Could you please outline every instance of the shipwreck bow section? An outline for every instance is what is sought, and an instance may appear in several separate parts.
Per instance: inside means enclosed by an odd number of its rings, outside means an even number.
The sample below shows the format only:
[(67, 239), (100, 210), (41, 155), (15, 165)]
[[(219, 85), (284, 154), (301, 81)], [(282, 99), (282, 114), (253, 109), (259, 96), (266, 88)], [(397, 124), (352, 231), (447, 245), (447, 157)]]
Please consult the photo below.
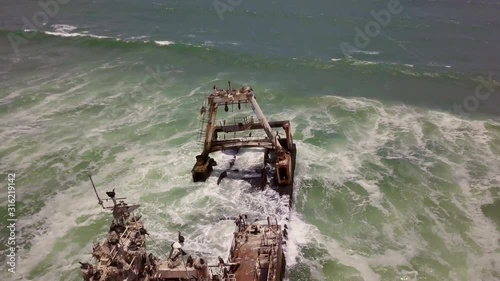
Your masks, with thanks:
[[(80, 262), (80, 269), (84, 281), (284, 281), (286, 264), (284, 250), (288, 236), (286, 223), (283, 229), (275, 217), (267, 217), (267, 221), (257, 219), (252, 222), (248, 221), (246, 214), (233, 218), (236, 225), (231, 246), (226, 259), (218, 256), (217, 263), (209, 261), (214, 260), (215, 254), (208, 253), (208, 257), (188, 253), (183, 250), (186, 239), (179, 231), (176, 242), (171, 243), (171, 248), (168, 254), (162, 251), (162, 256), (156, 257), (146, 248), (146, 239), (153, 241), (145, 227), (140, 215), (134, 215), (140, 205), (130, 205), (121, 200), (127, 198), (116, 198), (114, 189), (105, 193), (110, 197), (102, 200), (90, 177), (99, 204), (103, 209), (111, 211), (113, 216), (107, 237), (99, 242), (94, 244), (92, 254), (93, 262)], [(105, 206), (104, 202), (112, 201), (112, 205)]]
[[(261, 171), (261, 179), (260, 184), (263, 189), (268, 182), (268, 174), (272, 175), (271, 185), (275, 187), (280, 194), (288, 194), (291, 198), (294, 175), (296, 152), (296, 147), (293, 141), (290, 120), (269, 122), (263, 113), (257, 101), (252, 88), (247, 86), (238, 90), (232, 89), (229, 81), (229, 89), (225, 90), (214, 87), (213, 92), (208, 97), (207, 105), (202, 107), (200, 112), (201, 124), (200, 138), (204, 138), (202, 153), (196, 157), (196, 162), (192, 170), (193, 182), (205, 181), (210, 175), (217, 162), (209, 156), (212, 152), (227, 150), (237, 150), (241, 148), (264, 148), (264, 161)], [(218, 107), (223, 105), (226, 112), (235, 106), (240, 110), (242, 105), (250, 104), (254, 114), (258, 121), (252, 116), (234, 120), (233, 124), (227, 124), (226, 120), (217, 120)], [(248, 131), (248, 137), (226, 138), (226, 135), (239, 132)], [(251, 137), (253, 131), (260, 130), (265, 132), (265, 136), (260, 138)], [(280, 136), (278, 132), (274, 136), (273, 129), (284, 130), (284, 137)], [(222, 140), (220, 135), (225, 135)]]
[[(189, 255), (186, 260), (184, 256), (188, 255), (183, 249), (185, 238), (178, 232), (178, 241), (172, 243), (170, 253), (159, 258), (155, 256), (147, 249), (146, 244), (148, 238), (152, 240), (144, 226), (140, 215), (136, 216), (134, 212), (140, 205), (130, 205), (121, 200), (127, 198), (116, 198), (114, 189), (106, 193), (109, 198), (101, 199), (91, 177), (89, 176), (99, 204), (103, 209), (112, 211), (113, 219), (107, 237), (99, 242), (94, 244), (92, 252), (93, 262), (80, 262), (81, 273), (84, 281), (185, 281), (189, 280), (208, 281), (229, 281), (229, 279), (220, 279), (216, 273), (212, 274), (209, 267), (227, 269), (222, 265), (209, 266), (208, 261), (205, 257)], [(105, 206), (104, 202), (112, 201), (112, 205)]]

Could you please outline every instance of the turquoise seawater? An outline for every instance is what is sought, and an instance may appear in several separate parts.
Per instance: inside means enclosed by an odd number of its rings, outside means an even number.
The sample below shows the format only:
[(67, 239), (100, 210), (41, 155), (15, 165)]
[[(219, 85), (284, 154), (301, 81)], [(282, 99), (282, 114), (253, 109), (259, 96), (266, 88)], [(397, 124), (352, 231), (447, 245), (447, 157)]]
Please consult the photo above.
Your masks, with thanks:
[[(99, 208), (87, 176), (91, 173), (100, 192), (114, 188), (118, 194), (142, 205), (140, 211), (152, 237), (150, 246), (157, 256), (168, 250), (179, 229), (186, 237), (186, 251), (208, 254), (214, 259), (227, 253), (234, 224), (218, 218), (245, 213), (254, 216), (276, 215), (290, 226), (287, 250), (287, 279), (291, 281), (314, 280), (500, 280), (500, 71), (500, 2), (495, 0), (465, 1), (270, 1), (65, 0), (37, 1), (2, 1), (0, 11), (0, 178), (1, 226), (7, 221), (7, 170), (16, 172), (18, 262), (15, 274), (6, 272), (7, 228), (0, 228), (2, 280), (82, 281), (78, 261), (89, 261), (92, 242), (105, 237), (111, 215)], [(219, 166), (207, 183), (192, 183), (190, 171), (201, 148), (198, 142), (200, 108), (214, 85), (224, 88), (229, 80), (234, 86), (251, 85), (263, 110), (270, 120), (290, 120), (298, 152), (293, 210), (288, 214), (287, 200), (270, 191), (252, 192), (244, 181), (225, 180), (217, 186), (217, 174), (230, 164), (230, 156), (214, 154)], [(260, 164), (262, 155), (252, 149), (237, 155), (236, 168)], [(245, 107), (229, 112), (230, 117), (250, 115), (250, 108)]]

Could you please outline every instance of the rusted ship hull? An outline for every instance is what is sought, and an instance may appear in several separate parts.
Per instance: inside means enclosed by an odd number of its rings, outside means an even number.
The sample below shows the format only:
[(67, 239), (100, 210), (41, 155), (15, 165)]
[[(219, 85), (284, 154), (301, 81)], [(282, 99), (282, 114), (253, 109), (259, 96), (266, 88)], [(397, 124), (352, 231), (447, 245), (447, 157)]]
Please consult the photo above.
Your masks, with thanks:
[(237, 224), (237, 230), (234, 235), (228, 258), (229, 271), (227, 276), (230, 281), (232, 276), (236, 281), (284, 281), (286, 264), (283, 246), (285, 243), (282, 227), (270, 218), (268, 218), (267, 223), (259, 223), (247, 224), (245, 217), (241, 216), (236, 222)]
[[(208, 98), (207, 107), (202, 107), (201, 113), (202, 119), (202, 130), (199, 137), (204, 137), (203, 152), (196, 157), (196, 162), (192, 170), (193, 182), (205, 181), (210, 175), (217, 163), (209, 155), (214, 152), (228, 150), (238, 150), (242, 148), (263, 148), (264, 162), (260, 170), (261, 176), (249, 180), (254, 187), (262, 189), (268, 186), (276, 191), (281, 195), (289, 195), (291, 207), (293, 200), (293, 186), (296, 157), (297, 150), (292, 138), (291, 125), (289, 121), (273, 121), (269, 122), (262, 112), (250, 87), (244, 87), (237, 91), (231, 88), (225, 90), (217, 89), (214, 85), (214, 91)], [(257, 120), (252, 116), (240, 119), (233, 124), (226, 124), (226, 120), (221, 121), (216, 125), (217, 110), (219, 106), (225, 106), (225, 110), (237, 104), (239, 110), (244, 103), (251, 104)], [(218, 183), (229, 174), (235, 174), (240, 171), (228, 170), (221, 172)], [(235, 134), (245, 132), (249, 137), (225, 138), (226, 134)], [(252, 134), (256, 130), (265, 131), (265, 137), (251, 138)], [(274, 134), (274, 130), (282, 130), (284, 131), (284, 137), (280, 137), (278, 131)], [(205, 121), (204, 117), (208, 111), (208, 116)], [(222, 134), (224, 138), (220, 139)]]
[[(293, 143), (291, 151), (290, 149), (291, 161), (291, 182), (288, 184), (284, 185), (280, 185), (277, 181), (276, 176), (277, 178), (277, 174), (275, 170), (274, 175), (274, 176), (269, 185), (269, 187), (273, 189), (278, 192), (281, 196), (285, 196), (283, 195), (289, 196), (290, 200), (290, 208), (293, 202), (293, 194), (294, 188), (293, 190), (295, 176), (296, 158), (297, 151), (296, 149), (296, 145), (294, 144)], [(263, 190), (266, 187), (263, 185), (260, 186)], [(270, 152), (266, 152), (266, 154), (268, 153)]]
[[(170, 255), (161, 259), (148, 252), (146, 245), (146, 241), (149, 236), (140, 217), (133, 213), (140, 205), (129, 205), (123, 201), (117, 201), (124, 198), (116, 198), (114, 190), (106, 193), (110, 199), (101, 199), (93, 183), (92, 178), (90, 178), (99, 203), (103, 209), (112, 211), (113, 217), (107, 238), (95, 243), (92, 252), (93, 263), (85, 262), (80, 264), (83, 280), (88, 281), (174, 281), (195, 279), (201, 281), (214, 281), (209, 273), (208, 264), (202, 257), (194, 256), (184, 260), (185, 253), (182, 248), (185, 239), (179, 231), (178, 242), (172, 243)], [(105, 206), (103, 201), (112, 201), (113, 205)]]

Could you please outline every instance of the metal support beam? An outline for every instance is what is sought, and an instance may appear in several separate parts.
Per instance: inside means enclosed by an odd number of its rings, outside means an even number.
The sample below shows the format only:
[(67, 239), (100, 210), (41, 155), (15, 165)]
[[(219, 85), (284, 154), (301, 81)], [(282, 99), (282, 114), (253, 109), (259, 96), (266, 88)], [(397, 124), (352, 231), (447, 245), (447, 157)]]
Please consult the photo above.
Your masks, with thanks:
[(214, 129), (214, 125), (216, 117), (218, 104), (213, 102), (213, 101), (214, 100), (209, 98), (209, 104), (208, 102), (209, 109), (208, 124), (207, 122), (206, 136), (204, 144), (204, 149), (203, 154), (206, 158), (207, 157), (210, 150), (213, 137)]
[(263, 127), (268, 137), (273, 143), (276, 147), (276, 141), (272, 133), (271, 127), (270, 126), (262, 111), (257, 103), (253, 93), (251, 93), (248, 97), (252, 105), (252, 108)]
[(293, 141), (291, 132), (290, 123), (288, 122), (286, 122), (283, 127), (285, 131), (287, 142), (288, 149), (290, 152), (293, 148)]
[[(214, 132), (217, 133), (223, 132), (226, 133), (243, 131), (254, 130), (262, 130), (263, 128), (262, 124), (260, 123), (252, 123), (249, 128), (242, 129), (239, 125), (235, 125), (215, 126)], [(290, 121), (270, 121), (268, 122), (271, 128), (281, 128), (285, 129), (286, 124), (290, 123), (288, 122)]]
[(219, 151), (225, 149), (235, 148), (246, 147), (258, 147), (263, 148), (274, 149), (275, 147), (273, 143), (266, 139), (261, 139), (261, 140), (239, 141), (238, 140), (234, 141), (215, 141), (212, 145), (209, 152), (210, 153), (217, 151)]

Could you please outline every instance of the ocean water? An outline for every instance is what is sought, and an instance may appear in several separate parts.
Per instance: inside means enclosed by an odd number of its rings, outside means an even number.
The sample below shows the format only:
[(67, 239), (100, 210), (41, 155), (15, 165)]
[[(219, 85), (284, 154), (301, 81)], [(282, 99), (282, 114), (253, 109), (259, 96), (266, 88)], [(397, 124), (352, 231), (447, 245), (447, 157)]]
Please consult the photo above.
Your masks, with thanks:
[[(78, 261), (89, 261), (92, 242), (105, 237), (111, 215), (99, 208), (87, 177), (91, 173), (100, 193), (115, 187), (117, 194), (142, 205), (140, 211), (153, 239), (150, 247), (158, 256), (167, 251), (180, 229), (186, 237), (186, 251), (225, 257), (233, 229), (233, 223), (219, 218), (245, 213), (253, 217), (274, 215), (291, 227), (287, 249), (287, 279), (291, 281), (312, 280), (500, 280), (500, 36), (500, 0), (460, 1), (304, 1), (98, 0), (2, 1), (0, 6), (0, 178), (1, 226), (7, 222), (7, 170), (16, 172), (17, 258), (16, 273), (8, 273), (6, 263), (8, 228), (0, 228), (2, 280), (70, 281), (81, 280)], [(190, 171), (201, 148), (198, 140), (200, 107), (214, 84), (224, 88), (230, 80), (234, 86), (251, 85), (265, 114), (272, 120), (290, 120), (298, 150), (293, 211), (288, 212), (287, 201), (272, 191), (253, 192), (245, 182), (227, 179), (217, 186), (217, 175), (232, 159), (220, 153), (214, 155), (219, 165), (207, 183), (192, 183)], [(239, 168), (260, 163), (262, 155), (253, 149), (240, 153), (235, 164)], [(241, 113), (234, 109), (230, 116), (250, 114), (244, 106)]]

